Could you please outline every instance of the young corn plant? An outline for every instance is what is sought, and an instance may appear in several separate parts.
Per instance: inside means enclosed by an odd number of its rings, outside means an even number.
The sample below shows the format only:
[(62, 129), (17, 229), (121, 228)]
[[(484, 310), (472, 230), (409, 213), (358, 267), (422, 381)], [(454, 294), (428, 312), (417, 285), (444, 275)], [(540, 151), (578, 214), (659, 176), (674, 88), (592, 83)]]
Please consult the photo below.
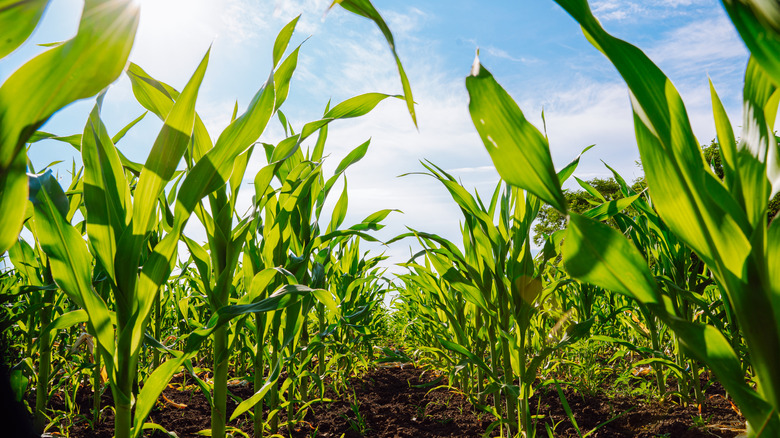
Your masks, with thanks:
[[(479, 197), (470, 195), (453, 177), (438, 167), (425, 165), (427, 170), (446, 187), (463, 212), (465, 222), (462, 227), (465, 255), (451, 243), (434, 235), (414, 233), (424, 239), (438, 243), (441, 247), (432, 247), (424, 243), (425, 254), (445, 282), (438, 282), (430, 278), (424, 281), (437, 283), (436, 291), (448, 324), (455, 332), (454, 339), (465, 343), (459, 344), (440, 337), (439, 342), (443, 347), (465, 357), (481, 371), (477, 378), (489, 377), (489, 385), (482, 391), (495, 394), (493, 410), (501, 425), (502, 432), (512, 437), (512, 431), (528, 433), (532, 426), (529, 399), (533, 391), (532, 386), (540, 365), (551, 353), (572, 343), (588, 333), (592, 320), (578, 321), (569, 327), (564, 336), (544, 336), (554, 340), (550, 345), (534, 340), (535, 316), (540, 306), (550, 295), (541, 281), (546, 259), (537, 266), (532, 257), (530, 243), (530, 228), (541, 206), (539, 198), (509, 186), (502, 192), (499, 183), (487, 208)], [(467, 301), (474, 306), (474, 332), (487, 334), (487, 340), (466, 339), (464, 316)], [(576, 168), (579, 158), (561, 171), (560, 177), (565, 180)], [(481, 359), (483, 353), (473, 347), (485, 347), (490, 366)], [(448, 293), (451, 288), (460, 294)], [(417, 282), (419, 288), (424, 282)]]
[(667, 77), (637, 48), (608, 34), (594, 17), (586, 0), (556, 0), (580, 25), (587, 38), (612, 62), (629, 87), (638, 145), (654, 207), (669, 229), (707, 265), (731, 305), (748, 348), (757, 379), (757, 391), (748, 386), (736, 352), (718, 328), (677, 319), (670, 298), (664, 295), (640, 251), (618, 231), (585, 216), (569, 212), (553, 168), (547, 141), (523, 116), (518, 106), (477, 59), (466, 82), (470, 97), (469, 109), (476, 127), (501, 176), (513, 185), (527, 189), (569, 217), (563, 252), (565, 267), (573, 277), (630, 296), (643, 304), (671, 328), (690, 354), (696, 359), (708, 364), (747, 418), (751, 436), (774, 436), (780, 434), (780, 368), (776, 367), (780, 352), (780, 284), (769, 274), (779, 267), (780, 225), (767, 226), (766, 213), (769, 199), (780, 187), (777, 141), (772, 131), (777, 108), (776, 85), (780, 79), (779, 34), (755, 2), (724, 1), (724, 6), (752, 54), (746, 71), (744, 93), (745, 109), (742, 140), (738, 144), (719, 99), (712, 86), (713, 111), (727, 177), (721, 182), (706, 164), (691, 128), (683, 102)]

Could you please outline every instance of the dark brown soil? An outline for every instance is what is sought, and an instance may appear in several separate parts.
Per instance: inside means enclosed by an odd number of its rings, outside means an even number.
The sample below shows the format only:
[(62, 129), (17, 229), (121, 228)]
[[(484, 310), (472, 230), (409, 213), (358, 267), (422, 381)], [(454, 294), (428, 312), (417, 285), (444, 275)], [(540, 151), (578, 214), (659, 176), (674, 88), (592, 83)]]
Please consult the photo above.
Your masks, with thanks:
[[(324, 397), (334, 401), (315, 403), (305, 416), (305, 421), (279, 431), (284, 436), (297, 437), (478, 437), (483, 436), (493, 420), (491, 415), (477, 411), (461, 394), (438, 386), (436, 374), (409, 367), (375, 369), (360, 378), (351, 378), (349, 388), (339, 395), (328, 389)], [(702, 419), (697, 426), (693, 420), (700, 416), (697, 406), (684, 408), (674, 404), (644, 403), (632, 397), (595, 395), (584, 396), (570, 389), (563, 389), (582, 434), (598, 427), (590, 436), (595, 438), (612, 437), (734, 437), (744, 429), (744, 421), (725, 398), (711, 389), (701, 412)], [(196, 432), (210, 428), (210, 411), (207, 401), (197, 388), (174, 383), (167, 389), (147, 421), (157, 423), (180, 438), (200, 436)], [(542, 416), (537, 423), (537, 436), (547, 436), (546, 423), (558, 438), (579, 436), (568, 419), (556, 390), (542, 390), (533, 397), (532, 412)], [(101, 424), (93, 430), (85, 419), (71, 416), (69, 436), (79, 438), (110, 438), (113, 434), (113, 416), (110, 409), (104, 409)], [(90, 418), (91, 395), (84, 391), (76, 396), (82, 417)], [(251, 436), (252, 426), (248, 413), (229, 425), (241, 429)], [(252, 395), (251, 386), (231, 386), (231, 393), (242, 400)], [(54, 410), (65, 410), (63, 397), (54, 397), (50, 405)], [(238, 402), (228, 399), (228, 414), (234, 410)], [(103, 394), (103, 406), (111, 405), (110, 394)], [(149, 431), (147, 436), (160, 437), (168, 435)], [(617, 419), (599, 427), (603, 423), (619, 415)], [(279, 422), (287, 421), (282, 411)], [(497, 428), (491, 435), (498, 435)]]

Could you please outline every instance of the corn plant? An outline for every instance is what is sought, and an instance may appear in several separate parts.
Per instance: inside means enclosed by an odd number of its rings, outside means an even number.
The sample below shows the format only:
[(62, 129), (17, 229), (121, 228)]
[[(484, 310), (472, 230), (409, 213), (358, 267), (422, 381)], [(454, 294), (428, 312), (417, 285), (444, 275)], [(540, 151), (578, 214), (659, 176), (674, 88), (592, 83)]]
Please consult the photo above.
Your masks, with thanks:
[[(467, 363), (478, 369), (478, 383), (486, 376), (490, 382), (487, 388), (479, 388), (480, 392), (495, 394), (493, 412), (510, 437), (513, 430), (527, 433), (532, 426), (529, 399), (533, 391), (532, 386), (540, 365), (551, 353), (572, 343), (587, 333), (593, 320), (574, 321), (564, 336), (553, 336), (549, 332), (543, 338), (555, 340), (547, 345), (534, 336), (536, 314), (554, 289), (541, 283), (546, 260), (534, 264), (530, 244), (530, 229), (540, 207), (539, 198), (508, 186), (502, 193), (500, 183), (486, 208), (479, 196), (471, 196), (451, 175), (434, 165), (424, 165), (430, 174), (444, 185), (463, 213), (465, 221), (462, 228), (465, 253), (461, 253), (453, 244), (437, 236), (423, 233), (413, 233), (420, 237), (428, 260), (441, 277), (441, 282), (429, 273), (421, 280), (410, 279), (419, 289), (433, 286), (431, 293), (442, 314), (441, 318), (451, 332), (438, 340), (443, 347), (467, 359)], [(578, 165), (579, 157), (561, 172), (560, 178), (565, 180)], [(552, 317), (565, 323), (563, 315), (559, 314)], [(483, 353), (489, 358), (489, 365), (482, 360)], [(418, 264), (417, 272), (425, 272)], [(475, 340), (468, 333), (478, 334)], [(439, 245), (430, 246), (433, 241)]]
[(671, 327), (693, 357), (708, 364), (746, 416), (752, 435), (774, 436), (780, 433), (778, 353), (780, 349), (777, 285), (769, 274), (777, 265), (777, 226), (767, 227), (766, 210), (770, 196), (778, 187), (777, 145), (772, 129), (778, 101), (773, 98), (777, 77), (777, 33), (754, 2), (723, 2), (753, 56), (747, 67), (744, 92), (745, 107), (743, 140), (738, 144), (713, 86), (712, 97), (718, 137), (728, 176), (723, 183), (710, 171), (692, 132), (682, 100), (666, 76), (637, 48), (608, 34), (594, 18), (585, 0), (558, 0), (559, 4), (579, 23), (588, 39), (612, 62), (629, 87), (638, 145), (655, 209), (671, 231), (707, 265), (732, 306), (757, 376), (758, 391), (746, 384), (738, 356), (722, 333), (714, 327), (676, 319), (673, 304), (662, 292), (640, 252), (620, 232), (585, 216), (569, 212), (558, 181), (554, 174), (547, 141), (524, 117), (516, 104), (477, 59), (466, 82), (471, 100), (469, 107), (475, 125), (501, 176), (511, 183), (530, 191), (569, 217), (563, 252), (565, 267), (571, 276), (635, 298)]

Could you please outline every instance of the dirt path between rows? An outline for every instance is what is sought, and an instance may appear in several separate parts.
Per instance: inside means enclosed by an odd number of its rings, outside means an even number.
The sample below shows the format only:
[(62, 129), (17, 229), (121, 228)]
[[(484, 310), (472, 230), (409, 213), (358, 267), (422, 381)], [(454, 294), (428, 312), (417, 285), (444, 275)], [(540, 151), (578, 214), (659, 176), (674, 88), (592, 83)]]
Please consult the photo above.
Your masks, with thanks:
[[(359, 437), (482, 437), (493, 421), (492, 416), (474, 408), (463, 395), (439, 385), (447, 381), (432, 373), (408, 366), (376, 369), (358, 378), (352, 378), (348, 389), (336, 394), (329, 388), (324, 396), (332, 401), (315, 403), (307, 413), (304, 421), (288, 429), (284, 426), (279, 431), (283, 436), (300, 437), (346, 438)], [(631, 397), (582, 396), (567, 388), (564, 393), (583, 434), (612, 418), (620, 416), (588, 435), (595, 438), (650, 437), (698, 438), (703, 437), (736, 437), (744, 428), (744, 421), (718, 390), (718, 385), (712, 385), (700, 416), (697, 407), (684, 408), (671, 403), (646, 403)], [(210, 428), (210, 411), (207, 401), (200, 391), (190, 386), (183, 388), (174, 382), (164, 393), (148, 421), (157, 423), (180, 438), (201, 436), (197, 432)], [(575, 437), (579, 436), (567, 417), (557, 392), (553, 389), (534, 396), (532, 412), (545, 416), (537, 425), (537, 436), (547, 436), (544, 424), (553, 425), (556, 437)], [(78, 438), (110, 438), (113, 434), (112, 413), (106, 408), (101, 425), (93, 430), (85, 420), (76, 419), (70, 430), (70, 436)], [(230, 424), (251, 435), (252, 426), (247, 413)], [(251, 388), (245, 385), (231, 387), (232, 394), (243, 400), (252, 395)], [(90, 413), (91, 397), (85, 395), (77, 397), (82, 413)], [(52, 407), (62, 410), (61, 401), (56, 396), (52, 401)], [(228, 399), (228, 412), (232, 412), (238, 402)], [(150, 437), (162, 437), (167, 435), (155, 431)], [(110, 403), (110, 395), (104, 395), (104, 405)], [(286, 416), (282, 412), (280, 416), (283, 423)]]

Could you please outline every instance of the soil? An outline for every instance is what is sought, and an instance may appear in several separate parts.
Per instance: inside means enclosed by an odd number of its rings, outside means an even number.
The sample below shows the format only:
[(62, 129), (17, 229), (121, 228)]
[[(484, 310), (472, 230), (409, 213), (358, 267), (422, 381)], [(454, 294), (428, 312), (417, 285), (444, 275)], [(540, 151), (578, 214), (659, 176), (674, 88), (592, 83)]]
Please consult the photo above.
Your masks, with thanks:
[[(479, 437), (484, 435), (493, 421), (493, 416), (475, 409), (464, 396), (441, 385), (447, 381), (431, 372), (407, 366), (375, 369), (358, 378), (351, 378), (348, 389), (337, 395), (331, 388), (326, 390), (325, 398), (332, 400), (313, 404), (302, 422), (280, 428), (279, 434), (291, 437), (379, 437)], [(682, 407), (672, 403), (643, 402), (632, 396), (585, 395), (564, 387), (565, 396), (583, 435), (596, 428), (589, 436), (594, 438), (613, 437), (680, 437), (684, 438), (713, 437), (734, 437), (744, 431), (744, 419), (736, 412), (718, 384), (708, 386), (706, 401), (699, 412), (696, 406)], [(164, 392), (147, 421), (157, 423), (180, 438), (201, 436), (197, 432), (210, 428), (210, 412), (208, 402), (198, 388), (180, 378), (174, 380)], [(579, 437), (568, 418), (555, 388), (542, 389), (534, 396), (531, 411), (544, 417), (537, 422), (537, 436), (546, 436), (545, 423), (553, 430), (556, 437)], [(90, 418), (91, 391), (79, 391), (76, 398), (82, 417), (71, 417), (69, 436), (79, 438), (110, 438), (113, 434), (113, 415), (110, 409), (104, 409), (100, 424), (93, 430), (85, 418)], [(248, 412), (229, 424), (252, 436), (252, 425)], [(230, 392), (240, 400), (252, 396), (251, 384), (230, 386)], [(50, 403), (52, 410), (65, 410), (63, 396), (54, 396)], [(110, 390), (101, 399), (103, 407), (111, 404)], [(238, 402), (228, 398), (228, 414), (234, 410)], [(169, 436), (159, 431), (149, 431), (146, 436), (155, 437)], [(280, 425), (286, 422), (286, 414), (280, 412)], [(489, 436), (499, 435), (496, 428)], [(54, 428), (48, 432), (57, 437)], [(696, 417), (705, 419), (695, 424)], [(601, 424), (617, 416), (612, 422)]]

